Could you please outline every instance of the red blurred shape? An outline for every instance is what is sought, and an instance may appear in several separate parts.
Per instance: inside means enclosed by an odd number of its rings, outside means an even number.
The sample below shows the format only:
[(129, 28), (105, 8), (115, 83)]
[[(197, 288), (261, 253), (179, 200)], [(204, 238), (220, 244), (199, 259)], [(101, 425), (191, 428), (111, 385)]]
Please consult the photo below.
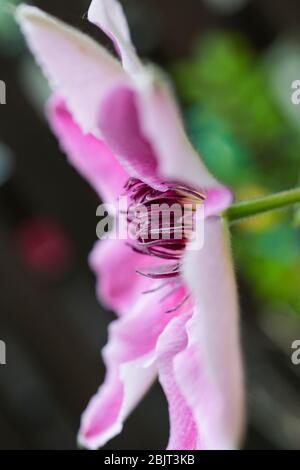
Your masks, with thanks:
[(54, 222), (43, 218), (31, 219), (24, 222), (19, 226), (16, 232), (16, 238), (17, 244), (22, 260), (30, 270), (38, 274), (54, 277), (64, 274), (70, 264), (71, 252), (71, 242), (61, 227)]

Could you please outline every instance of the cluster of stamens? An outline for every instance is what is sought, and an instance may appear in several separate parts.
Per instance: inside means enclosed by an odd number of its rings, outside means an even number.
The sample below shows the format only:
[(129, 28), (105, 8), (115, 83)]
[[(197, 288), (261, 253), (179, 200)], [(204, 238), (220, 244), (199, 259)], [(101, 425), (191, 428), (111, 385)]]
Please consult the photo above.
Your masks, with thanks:
[(179, 277), (182, 255), (195, 229), (195, 213), (200, 204), (204, 203), (205, 197), (204, 193), (179, 183), (166, 183), (163, 190), (158, 190), (135, 178), (131, 178), (127, 183), (125, 189), (130, 200), (127, 215), (134, 241), (130, 246), (136, 251), (142, 254), (156, 257), (166, 261), (144, 271), (138, 271), (143, 275), (155, 279), (173, 279)]

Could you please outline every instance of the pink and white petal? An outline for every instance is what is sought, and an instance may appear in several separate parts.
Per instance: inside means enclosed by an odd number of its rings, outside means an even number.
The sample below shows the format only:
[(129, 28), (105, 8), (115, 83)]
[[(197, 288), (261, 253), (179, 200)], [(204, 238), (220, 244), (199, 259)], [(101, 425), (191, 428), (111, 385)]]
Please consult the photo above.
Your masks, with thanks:
[[(141, 170), (145, 167), (145, 174), (149, 176), (149, 182), (154, 181), (153, 172), (157, 164), (156, 158), (153, 154), (151, 147), (140, 131), (134, 102), (131, 98), (132, 93), (130, 89), (132, 81), (122, 68), (121, 64), (92, 39), (35, 7), (21, 5), (16, 10), (16, 17), (23, 31), (31, 49), (37, 61), (41, 66), (53, 89), (64, 101), (73, 118), (85, 134), (92, 134), (101, 139), (101, 125), (108, 133), (105, 140), (105, 144), (111, 144), (113, 152), (119, 151), (117, 156), (124, 167), (131, 171), (132, 176), (141, 177)], [(121, 91), (127, 86), (127, 95)], [(99, 127), (99, 115), (101, 115), (101, 123)], [(121, 127), (120, 119), (125, 119)]]
[[(113, 41), (122, 58), (124, 68), (131, 76), (137, 96), (135, 101), (138, 108), (139, 134), (144, 136), (143, 141), (147, 141), (157, 159), (157, 176), (164, 180), (181, 180), (194, 186), (206, 188), (222, 187), (206, 169), (199, 156), (192, 147), (186, 135), (180, 114), (173, 94), (167, 82), (162, 79), (153, 68), (143, 67), (137, 55), (131, 40), (127, 21), (120, 3), (116, 0), (93, 0), (88, 13), (89, 20), (101, 28)], [(122, 134), (126, 132), (127, 119), (125, 119)], [(130, 107), (123, 106), (123, 116), (126, 112), (126, 108), (132, 112)], [(123, 150), (119, 149), (121, 156)], [(103, 124), (103, 117), (100, 122)]]
[(212, 188), (206, 190), (206, 199), (204, 205), (204, 209), (205, 217), (215, 216), (220, 215), (221, 212), (227, 208), (232, 204), (234, 198), (232, 191), (224, 186), (220, 186)]
[[(103, 138), (113, 146), (112, 150), (118, 147), (118, 156), (123, 164), (132, 169), (135, 176), (139, 176), (145, 169), (145, 178), (152, 184), (158, 187), (157, 180), (179, 180), (203, 188), (220, 187), (219, 183), (207, 171), (186, 137), (178, 109), (172, 93), (166, 83), (156, 77), (154, 73), (141, 66), (143, 80), (136, 80), (138, 72), (131, 74), (131, 80), (119, 63), (100, 46), (91, 39), (35, 7), (21, 5), (16, 10), (16, 16), (32, 50), (54, 90), (62, 97), (75, 120), (84, 132), (100, 137), (102, 126), (108, 135)], [(127, 24), (119, 5), (115, 0), (113, 4), (108, 0), (93, 1), (90, 12), (90, 18), (102, 27), (109, 34), (127, 45), (133, 54), (134, 49), (131, 44)], [(119, 116), (124, 119), (122, 128), (119, 118), (113, 127), (113, 112), (108, 110), (110, 103)], [(109, 5), (114, 5), (112, 12), (107, 11)], [(122, 98), (121, 103), (117, 105), (117, 98)], [(141, 164), (137, 155), (141, 151)], [(105, 104), (102, 109), (102, 101), (106, 97)], [(136, 94), (133, 100), (132, 88)], [(129, 89), (124, 94), (124, 87)], [(133, 119), (132, 127), (129, 123)], [(118, 85), (121, 91), (117, 91)], [(120, 143), (118, 136), (120, 131)]]
[(78, 438), (79, 445), (88, 449), (95, 450), (103, 446), (111, 439), (120, 434), (123, 428), (123, 423), (131, 412), (143, 397), (156, 379), (156, 366), (151, 357), (146, 355), (138, 359), (127, 362), (123, 364), (112, 366), (111, 372), (108, 373), (103, 386), (99, 389), (97, 394), (91, 400), (86, 410), (82, 415), (81, 426)]
[(60, 97), (53, 96), (48, 103), (48, 118), (52, 129), (59, 141), (62, 149), (68, 157), (69, 161), (75, 168), (91, 185), (99, 195), (102, 200), (110, 203), (115, 202), (117, 198), (121, 193), (128, 178), (128, 175), (119, 163), (108, 147), (101, 140), (97, 139), (92, 135), (84, 135), (79, 127), (74, 121), (63, 101)]
[(98, 135), (97, 123), (100, 103), (104, 94), (117, 82), (127, 83), (127, 76), (120, 63), (103, 48), (87, 36), (35, 7), (21, 4), (16, 10), (16, 18), (19, 23), (32, 52), (48, 79), (53, 90), (63, 98), (69, 110), (84, 133), (92, 133)]
[(236, 286), (230, 251), (229, 235), (226, 225), (220, 218), (213, 217), (205, 220), (204, 233), (204, 246), (200, 250), (196, 247), (190, 246), (184, 259), (183, 274), (195, 300), (195, 310), (193, 316), (187, 325), (188, 345), (186, 349), (177, 355), (174, 361), (174, 369), (177, 383), (194, 415), (198, 431), (198, 448), (221, 449), (237, 448), (242, 435), (244, 422), (244, 395), (242, 366), (239, 335), (239, 318)]
[(197, 187), (207, 188), (216, 185), (216, 181), (208, 172), (201, 161), (199, 156), (191, 145), (185, 133), (179, 111), (176, 102), (168, 85), (160, 80), (156, 80), (152, 87), (149, 87), (138, 94), (137, 104), (139, 112), (141, 127), (143, 133), (151, 143), (158, 160), (158, 171), (161, 177), (167, 180), (182, 181)]
[(79, 440), (80, 444), (92, 450), (104, 445), (107, 441), (121, 432), (125, 420), (149, 388), (156, 376), (155, 349), (157, 339), (168, 323), (176, 314), (166, 314), (166, 310), (176, 302), (182, 293), (178, 293), (161, 303), (160, 295), (157, 291), (155, 294), (142, 296), (128, 315), (124, 316), (112, 323), (109, 330), (109, 341), (103, 352), (104, 361), (107, 368), (107, 375), (104, 383), (90, 403), (82, 418)]
[(122, 6), (117, 0), (92, 0), (88, 13), (88, 19), (93, 23), (102, 29), (103, 32), (113, 41), (114, 45), (122, 60), (124, 69), (136, 80), (138, 76), (144, 72), (143, 67), (136, 53), (135, 47), (132, 42), (128, 25), (127, 20), (124, 14)]
[(127, 314), (146, 290), (153, 288), (153, 281), (150, 279), (137, 273), (137, 269), (142, 270), (158, 262), (151, 257), (137, 253), (128, 246), (126, 241), (108, 239), (96, 242), (89, 258), (89, 264), (96, 276), (97, 282), (97, 291), (98, 297), (106, 306), (120, 315)]
[(212, 177), (187, 139), (176, 103), (166, 85), (157, 81), (141, 90), (122, 86), (116, 88), (106, 95), (99, 112), (99, 127), (105, 141), (119, 158), (123, 165), (130, 174), (159, 189), (163, 189), (163, 182), (170, 181), (179, 181), (200, 189), (214, 190), (214, 194), (218, 193), (218, 207), (226, 208), (231, 197), (229, 191)]
[(168, 402), (170, 425), (170, 433), (168, 449), (175, 450), (193, 450), (197, 447), (198, 432), (192, 409), (189, 406), (176, 381), (174, 370), (174, 358), (183, 350), (187, 347), (188, 339), (187, 333), (185, 327), (190, 315), (183, 314), (173, 319), (167, 326), (159, 338), (156, 349), (159, 380), (165, 393)]
[(139, 179), (159, 189), (162, 185), (158, 173), (158, 161), (151, 145), (141, 132), (140, 124), (136, 104), (136, 95), (130, 88), (124, 87), (117, 87), (103, 100), (99, 115), (99, 127), (106, 143), (118, 157), (123, 166), (130, 175)]
[(142, 131), (150, 143), (158, 159), (158, 173), (163, 180), (180, 181), (184, 182), (192, 186), (204, 189), (219, 188), (224, 188), (209, 172), (206, 168), (199, 155), (192, 146), (185, 132), (181, 115), (172, 90), (168, 83), (159, 78), (153, 81), (152, 87), (149, 86), (137, 93), (138, 96), (137, 103)]

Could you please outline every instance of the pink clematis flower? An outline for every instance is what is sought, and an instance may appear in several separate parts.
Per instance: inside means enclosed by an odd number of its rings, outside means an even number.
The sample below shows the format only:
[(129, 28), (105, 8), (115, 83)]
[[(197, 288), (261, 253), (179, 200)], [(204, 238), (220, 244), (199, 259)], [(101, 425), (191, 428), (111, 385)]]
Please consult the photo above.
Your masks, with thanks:
[(231, 203), (232, 194), (208, 172), (186, 137), (178, 109), (169, 84), (153, 67), (143, 65), (137, 56), (121, 6), (116, 0), (93, 0), (88, 12), (88, 19), (103, 30), (112, 40), (123, 64), (88, 37), (34, 7), (23, 5), (17, 9), (16, 15), (30, 47), (55, 93), (48, 106), (50, 124), (70, 162), (91, 184), (105, 202), (114, 202), (125, 190), (134, 206), (145, 200), (174, 200), (180, 204), (186, 199), (204, 202), (205, 213), (204, 244), (201, 250), (189, 251), (187, 239), (179, 245), (137, 243), (133, 250), (124, 240), (98, 241), (90, 256), (90, 264), (97, 277), (97, 291), (100, 299), (119, 315), (109, 328), (109, 341), (102, 354), (107, 370), (105, 381), (91, 401), (83, 415), (79, 437), (80, 444), (91, 449), (96, 449), (121, 432), (125, 420), (158, 376), (169, 403), (170, 427), (169, 449), (229, 449), (237, 447), (243, 430), (243, 382), (239, 338), (237, 296), (227, 226), (218, 214)]

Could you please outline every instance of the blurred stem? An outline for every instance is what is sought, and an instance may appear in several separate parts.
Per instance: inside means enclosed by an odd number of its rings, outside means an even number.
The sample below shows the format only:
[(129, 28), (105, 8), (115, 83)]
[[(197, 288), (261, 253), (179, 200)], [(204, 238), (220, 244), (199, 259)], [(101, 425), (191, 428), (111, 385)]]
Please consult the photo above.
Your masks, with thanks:
[(270, 211), (286, 207), (300, 202), (300, 188), (296, 188), (291, 190), (285, 191), (264, 197), (251, 200), (244, 201), (236, 203), (232, 205), (226, 210), (221, 214), (231, 223), (235, 223), (243, 219), (261, 214)]

